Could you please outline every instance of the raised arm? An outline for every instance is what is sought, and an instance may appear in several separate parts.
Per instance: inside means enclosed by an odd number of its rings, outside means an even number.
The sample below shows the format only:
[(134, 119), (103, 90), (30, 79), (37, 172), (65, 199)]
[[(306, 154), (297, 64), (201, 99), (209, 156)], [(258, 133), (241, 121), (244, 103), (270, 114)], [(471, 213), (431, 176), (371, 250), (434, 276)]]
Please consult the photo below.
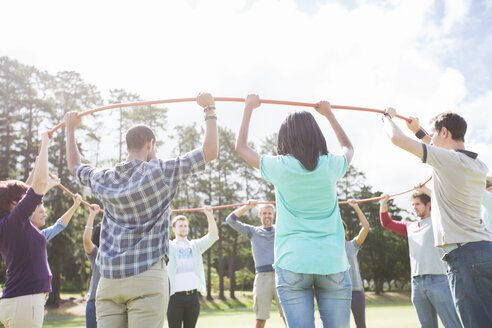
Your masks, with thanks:
[(230, 225), (233, 229), (249, 238), (251, 238), (253, 230), (253, 227), (236, 219), (243, 215), (247, 211), (251, 209), (256, 206), (258, 202), (255, 200), (248, 200), (247, 204), (237, 209), (230, 214), (226, 219), (226, 223)]
[[(45, 192), (42, 194), (45, 194), (54, 187), (60, 184), (60, 180), (58, 177), (54, 176), (49, 176), (48, 183)], [(38, 162), (39, 156), (36, 156), (35, 163), (33, 170), (32, 169), (28, 178), (25, 183), (30, 186), (31, 186), (33, 181), (35, 169), (36, 169), (36, 163)]]
[(257, 206), (258, 202), (257, 200), (251, 199), (250, 199), (245, 205), (239, 208), (234, 211), (233, 212), (237, 218), (241, 217), (244, 213), (253, 208)]
[(407, 226), (408, 224), (404, 222), (400, 222), (392, 220), (388, 212), (387, 202), (389, 201), (389, 194), (382, 194), (383, 197), (380, 202), (380, 221), (382, 226), (387, 229), (394, 232), (399, 234), (405, 237), (408, 237), (407, 230)]
[(259, 169), (260, 163), (260, 155), (256, 151), (249, 147), (248, 142), (249, 127), (252, 114), (254, 109), (260, 106), (260, 101), (259, 96), (254, 94), (250, 94), (246, 98), (242, 121), (236, 142), (236, 151), (247, 163), (256, 168)]
[(81, 163), (81, 158), (76, 141), (75, 134), (75, 128), (81, 123), (81, 119), (78, 116), (77, 112), (72, 111), (65, 114), (64, 118), (66, 131), (66, 144), (67, 162), (69, 171), (73, 174), (74, 172), (74, 168), (76, 165)]
[(217, 225), (213, 215), (213, 211), (211, 207), (212, 206), (205, 206), (204, 208), (204, 212), (207, 218), (208, 224), (208, 233), (213, 237), (218, 237), (219, 235)]
[(89, 214), (83, 235), (83, 243), (84, 249), (87, 254), (91, 254), (94, 248), (94, 246), (91, 240), (92, 236), (94, 220), (100, 209), (99, 205), (95, 204), (92, 204), (90, 210), (89, 209)]
[(82, 199), (80, 195), (76, 193), (76, 197), (74, 199), (73, 204), (69, 210), (63, 214), (61, 218), (60, 218), (63, 224), (67, 225), (70, 221), (73, 216), (73, 215), (77, 209), (80, 205)]
[(355, 239), (357, 246), (360, 247), (364, 242), (367, 236), (370, 229), (370, 226), (368, 221), (366, 217), (358, 205), (355, 200), (352, 199), (348, 201), (348, 204), (353, 208), (357, 215), (362, 225), (362, 228), (359, 233)]
[[(392, 108), (387, 108), (383, 117), (383, 121), (385, 126), (385, 130), (387, 135), (390, 139), (392, 143), (401, 148), (415, 155), (422, 160), (424, 152), (423, 148), (422, 143), (415, 140), (405, 135), (398, 126), (394, 123), (392, 119), (396, 114), (396, 110)], [(415, 123), (418, 127), (418, 119), (413, 118), (412, 123), (408, 126), (415, 130)]]
[(50, 140), (48, 132), (44, 132), (42, 138), (40, 152), (38, 156), (38, 160), (36, 162), (32, 178), (32, 182), (31, 186), (35, 193), (39, 195), (43, 195), (48, 186), (49, 180), (48, 157), (48, 148)]
[(354, 149), (352, 144), (345, 132), (339, 123), (331, 110), (331, 106), (329, 102), (325, 101), (321, 101), (317, 104), (316, 111), (322, 115), (327, 118), (333, 130), (342, 149), (342, 152), (345, 156), (349, 165), (354, 155)]
[(204, 108), (205, 114), (205, 135), (202, 147), (204, 153), (205, 159), (207, 163), (217, 158), (218, 156), (218, 137), (217, 118), (215, 110), (215, 104), (214, 99), (210, 93), (200, 93), (197, 97), (197, 104)]

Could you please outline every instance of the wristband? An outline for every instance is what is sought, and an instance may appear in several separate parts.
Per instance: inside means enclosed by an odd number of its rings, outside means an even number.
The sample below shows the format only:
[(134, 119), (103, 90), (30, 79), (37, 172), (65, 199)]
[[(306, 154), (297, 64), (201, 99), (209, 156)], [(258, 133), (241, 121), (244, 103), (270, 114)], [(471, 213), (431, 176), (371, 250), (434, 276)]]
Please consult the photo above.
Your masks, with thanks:
[(217, 108), (213, 105), (208, 105), (210, 106), (206, 106), (204, 109), (204, 112), (206, 112), (211, 109), (215, 109)]
[(205, 121), (211, 119), (217, 119), (217, 115), (206, 115), (205, 117)]
[(425, 131), (424, 130), (420, 128), (415, 134), (415, 135), (418, 139), (422, 139), (427, 135)]
[(93, 227), (91, 226), (85, 226), (86, 229), (93, 229)]

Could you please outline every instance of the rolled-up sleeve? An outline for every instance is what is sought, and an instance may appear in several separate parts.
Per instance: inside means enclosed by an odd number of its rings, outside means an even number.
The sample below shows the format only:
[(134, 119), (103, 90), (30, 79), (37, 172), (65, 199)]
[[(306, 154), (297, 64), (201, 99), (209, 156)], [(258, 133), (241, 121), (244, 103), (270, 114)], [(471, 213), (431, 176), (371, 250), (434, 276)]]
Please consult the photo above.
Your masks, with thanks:
[(164, 160), (166, 161), (160, 160), (160, 165), (165, 177), (173, 183), (171, 184), (176, 184), (184, 180), (189, 176), (197, 172), (204, 170), (206, 166), (205, 157), (202, 149), (198, 148), (174, 159)]
[(82, 185), (87, 186), (92, 188), (92, 178), (94, 177), (96, 170), (95, 168), (85, 164), (77, 164), (74, 168), (74, 173), (75, 177)]

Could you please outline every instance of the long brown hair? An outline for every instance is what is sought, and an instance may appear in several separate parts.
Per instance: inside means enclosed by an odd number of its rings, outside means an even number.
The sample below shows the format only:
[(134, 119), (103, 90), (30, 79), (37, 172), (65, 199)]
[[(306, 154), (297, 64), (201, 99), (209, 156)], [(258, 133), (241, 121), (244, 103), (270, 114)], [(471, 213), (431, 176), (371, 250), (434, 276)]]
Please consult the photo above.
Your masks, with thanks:
[(317, 167), (319, 156), (328, 154), (326, 141), (318, 125), (312, 114), (306, 111), (302, 111), (292, 113), (285, 119), (280, 128), (278, 135), (278, 142), (277, 151), (279, 155), (290, 155), (300, 161), (307, 170), (312, 171)]

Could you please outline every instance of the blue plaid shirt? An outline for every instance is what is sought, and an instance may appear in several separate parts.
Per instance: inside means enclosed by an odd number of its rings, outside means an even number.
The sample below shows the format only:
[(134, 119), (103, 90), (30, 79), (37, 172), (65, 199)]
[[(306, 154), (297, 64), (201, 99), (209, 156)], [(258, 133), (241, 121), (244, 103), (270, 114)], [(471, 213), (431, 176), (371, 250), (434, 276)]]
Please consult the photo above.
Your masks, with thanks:
[(84, 185), (90, 187), (93, 193), (104, 205), (104, 212), (101, 230), (100, 248), (96, 260), (102, 276), (111, 279), (125, 278), (136, 275), (145, 271), (154, 264), (163, 256), (168, 253), (169, 245), (168, 229), (169, 225), (169, 206), (177, 191), (178, 185), (190, 175), (205, 168), (205, 158), (201, 148), (174, 159), (162, 160), (154, 159), (149, 162), (138, 160), (120, 164), (110, 169), (97, 169), (87, 165), (76, 164), (74, 171), (76, 178)]

